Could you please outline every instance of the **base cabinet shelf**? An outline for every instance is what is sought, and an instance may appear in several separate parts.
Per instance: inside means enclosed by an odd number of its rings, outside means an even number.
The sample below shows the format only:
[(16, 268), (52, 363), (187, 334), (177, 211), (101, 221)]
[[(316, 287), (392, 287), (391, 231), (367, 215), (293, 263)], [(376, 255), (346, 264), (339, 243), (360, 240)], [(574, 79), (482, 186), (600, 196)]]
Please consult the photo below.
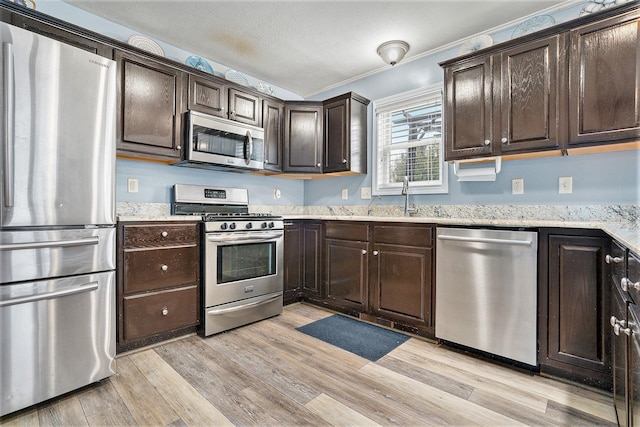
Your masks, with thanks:
[(612, 389), (610, 337), (608, 332), (610, 299), (605, 260), (609, 250), (609, 240), (607, 236), (596, 231), (542, 230), (539, 235), (541, 252), (539, 271), (539, 302), (540, 318), (539, 331), (540, 353), (540, 372), (566, 378), (588, 385), (607, 390)]
[(118, 316), (117, 351), (121, 352), (164, 340), (168, 338), (195, 331), (200, 322), (200, 226), (198, 222), (172, 223), (150, 222), (118, 223), (118, 261), (117, 306)]

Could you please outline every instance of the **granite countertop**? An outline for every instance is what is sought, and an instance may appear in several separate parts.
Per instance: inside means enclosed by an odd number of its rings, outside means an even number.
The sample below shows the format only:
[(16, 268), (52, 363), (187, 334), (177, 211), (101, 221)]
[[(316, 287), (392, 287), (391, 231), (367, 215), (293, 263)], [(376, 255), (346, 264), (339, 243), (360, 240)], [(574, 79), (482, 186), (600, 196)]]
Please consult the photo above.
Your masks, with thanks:
[[(600, 229), (637, 254), (640, 254), (640, 205), (456, 205), (418, 206), (418, 215), (409, 217), (403, 216), (403, 206), (387, 205), (372, 205), (368, 206), (314, 206), (310, 207), (288, 206), (250, 206), (250, 212), (280, 215), (287, 220), (303, 219), (314, 220), (333, 220), (426, 223), (441, 225), (538, 228), (571, 228)], [(171, 215), (169, 203), (139, 203), (117, 202), (118, 221), (124, 222), (139, 221), (201, 221), (201, 216)], [(372, 215), (366, 215), (369, 209)]]
[(331, 220), (354, 221), (387, 222), (426, 223), (441, 225), (472, 226), (511, 227), (536, 228), (571, 228), (600, 229), (634, 252), (640, 255), (640, 230), (637, 224), (630, 222), (599, 221), (595, 220), (585, 221), (557, 220), (526, 220), (513, 218), (507, 219), (461, 218), (417, 217), (357, 216), (327, 215), (283, 215), (286, 220), (304, 219), (311, 220)]

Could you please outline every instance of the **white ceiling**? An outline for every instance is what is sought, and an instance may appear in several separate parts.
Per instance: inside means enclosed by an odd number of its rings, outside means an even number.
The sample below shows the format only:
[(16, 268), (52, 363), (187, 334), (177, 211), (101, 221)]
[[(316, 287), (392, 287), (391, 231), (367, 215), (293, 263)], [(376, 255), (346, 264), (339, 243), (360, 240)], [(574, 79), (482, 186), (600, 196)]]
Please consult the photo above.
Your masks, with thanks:
[(366, 75), (389, 68), (376, 53), (376, 47), (387, 40), (402, 39), (411, 45), (405, 61), (422, 56), (427, 52), (558, 5), (576, 1), (558, 0), (403, 0), (385, 1), (355, 0), (346, 1), (330, 0), (287, 1), (283, 0), (172, 0), (63, 0), (68, 3), (133, 30), (242, 72), (305, 97), (318, 93), (359, 76)]

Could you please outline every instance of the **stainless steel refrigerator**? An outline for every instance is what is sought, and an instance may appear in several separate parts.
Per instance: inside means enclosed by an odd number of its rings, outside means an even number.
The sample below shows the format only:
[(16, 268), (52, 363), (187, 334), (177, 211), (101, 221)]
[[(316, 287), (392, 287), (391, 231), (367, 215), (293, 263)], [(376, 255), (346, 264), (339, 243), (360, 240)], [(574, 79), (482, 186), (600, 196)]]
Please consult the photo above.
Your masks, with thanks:
[(113, 61), (7, 24), (0, 23), (1, 60), (0, 69), (0, 226), (0, 416), (7, 414), (100, 380), (115, 373), (115, 123), (116, 65)]

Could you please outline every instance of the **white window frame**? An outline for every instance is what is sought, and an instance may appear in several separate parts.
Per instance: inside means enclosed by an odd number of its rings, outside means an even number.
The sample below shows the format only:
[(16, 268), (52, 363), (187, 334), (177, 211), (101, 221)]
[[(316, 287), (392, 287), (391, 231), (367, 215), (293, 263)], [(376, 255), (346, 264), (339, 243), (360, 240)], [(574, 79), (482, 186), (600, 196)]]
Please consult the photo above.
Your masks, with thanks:
[[(400, 109), (419, 104), (421, 100), (425, 100), (432, 99), (439, 96), (442, 100), (443, 104), (442, 119), (442, 132), (444, 132), (444, 110), (443, 87), (442, 83), (397, 94), (377, 100), (373, 102), (374, 116), (373, 131), (372, 188), (373, 195), (396, 195), (401, 193), (402, 183), (390, 183), (381, 187), (378, 180), (379, 168), (380, 163), (378, 158), (380, 150), (378, 135), (378, 111), (387, 112), (393, 109)], [(410, 190), (411, 194), (444, 194), (448, 193), (448, 163), (444, 161), (444, 135), (442, 135), (439, 142), (440, 164), (440, 179), (438, 183), (428, 183), (425, 181), (410, 183)]]

